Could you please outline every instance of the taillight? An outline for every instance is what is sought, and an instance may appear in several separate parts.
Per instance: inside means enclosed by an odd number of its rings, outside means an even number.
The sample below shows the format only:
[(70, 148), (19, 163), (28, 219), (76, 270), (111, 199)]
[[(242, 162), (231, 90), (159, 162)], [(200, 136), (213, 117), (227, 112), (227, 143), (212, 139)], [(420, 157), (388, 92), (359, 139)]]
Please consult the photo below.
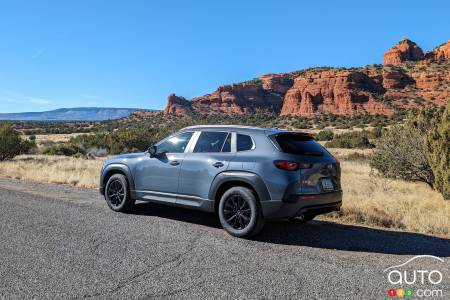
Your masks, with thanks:
[(300, 162), (296, 162), (281, 160), (275, 160), (274, 163), (277, 168), (290, 171), (294, 171), (300, 169), (307, 169), (312, 167), (312, 164), (310, 163)]

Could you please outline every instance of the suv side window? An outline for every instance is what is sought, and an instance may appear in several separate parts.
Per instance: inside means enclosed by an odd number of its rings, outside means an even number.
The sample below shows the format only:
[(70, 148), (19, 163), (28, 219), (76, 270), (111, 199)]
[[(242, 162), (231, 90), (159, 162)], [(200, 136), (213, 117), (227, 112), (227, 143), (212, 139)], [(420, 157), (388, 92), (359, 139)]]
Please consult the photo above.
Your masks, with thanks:
[(248, 135), (241, 134), (237, 134), (237, 143), (236, 148), (237, 146), (237, 151), (244, 151), (251, 150), (254, 148), (254, 144), (252, 138)]
[(157, 145), (157, 148), (158, 152), (163, 153), (163, 152), (170, 153), (183, 153), (185, 150), (193, 134), (193, 132), (185, 132), (171, 137)]
[(227, 136), (229, 136), (229, 132), (215, 132), (203, 131), (200, 135), (193, 151), (195, 153), (208, 153), (227, 152), (223, 150), (227, 142)]

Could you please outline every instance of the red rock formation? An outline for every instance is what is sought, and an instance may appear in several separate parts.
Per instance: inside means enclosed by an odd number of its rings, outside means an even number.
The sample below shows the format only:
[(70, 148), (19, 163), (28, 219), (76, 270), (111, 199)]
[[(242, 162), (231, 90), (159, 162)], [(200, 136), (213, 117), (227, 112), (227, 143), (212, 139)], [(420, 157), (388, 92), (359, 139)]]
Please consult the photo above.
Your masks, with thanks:
[(242, 114), (254, 112), (263, 109), (272, 109), (276, 111), (279, 111), (283, 102), (283, 96), (276, 93), (272, 93), (264, 89), (260, 84), (246, 83), (239, 84), (227, 85), (219, 87), (214, 93), (192, 99), (192, 106), (195, 111), (207, 113), (229, 113)]
[(308, 73), (295, 79), (293, 87), (286, 94), (281, 115), (290, 115), (311, 116), (317, 113), (323, 112), (327, 112), (344, 115), (352, 115), (356, 113), (366, 112), (370, 112), (371, 108), (377, 107), (377, 111), (383, 110), (385, 114), (393, 111), (380, 103), (376, 105), (374, 95), (378, 95), (384, 91), (383, 87), (370, 78), (367, 74), (358, 71), (342, 70), (330, 70), (326, 71)]
[(191, 112), (191, 102), (187, 100), (183, 97), (176, 96), (175, 94), (172, 94), (168, 96), (168, 102), (166, 107), (164, 111), (167, 114), (186, 114), (190, 112)]
[(264, 75), (259, 78), (262, 82), (263, 88), (266, 90), (284, 95), (291, 86), (292, 86), (293, 80), (294, 79), (290, 78), (289, 74), (267, 74), (265, 75)]
[(443, 44), (432, 51), (428, 53), (427, 53), (426, 57), (428, 58), (437, 60), (442, 59), (450, 59), (450, 39), (448, 42)]
[(390, 65), (396, 65), (400, 64), (405, 61), (418, 61), (424, 59), (424, 54), (421, 48), (419, 47), (413, 42), (407, 39), (404, 39), (395, 46), (389, 50), (384, 54), (384, 65), (392, 64)]
[(383, 87), (386, 89), (401, 89), (405, 87), (413, 82), (413, 80), (400, 69), (395, 69), (397, 70), (383, 70), (382, 73), (382, 79)]
[(169, 95), (165, 113), (172, 114), (186, 114), (193, 112), (212, 114), (219, 113), (242, 114), (253, 113), (260, 110), (279, 112), (284, 115), (312, 116), (325, 112), (343, 115), (351, 115), (363, 113), (378, 114), (391, 114), (398, 109), (405, 109), (425, 104), (445, 105), (450, 98), (450, 41), (427, 54), (425, 58), (421, 49), (414, 43), (408, 40), (404, 40), (384, 54), (385, 66), (377, 65), (369, 67), (345, 69), (321, 68), (304, 70), (285, 74), (268, 74), (256, 79), (243, 83), (222, 86), (212, 93), (188, 101), (182, 97)]

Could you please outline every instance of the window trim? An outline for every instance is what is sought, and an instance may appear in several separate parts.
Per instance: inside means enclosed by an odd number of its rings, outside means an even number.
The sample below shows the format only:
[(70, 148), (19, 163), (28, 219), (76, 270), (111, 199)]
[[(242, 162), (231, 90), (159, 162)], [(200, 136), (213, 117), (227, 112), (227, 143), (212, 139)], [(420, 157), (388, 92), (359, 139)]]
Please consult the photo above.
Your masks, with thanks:
[[(246, 133), (242, 133), (236, 132), (235, 147), (235, 149), (236, 153), (245, 152), (254, 151), (256, 149), (256, 145), (254, 140), (252, 136), (251, 135)], [(250, 149), (246, 150), (242, 150), (238, 151), (237, 146), (237, 137), (239, 134), (249, 136), (252, 142), (252, 147)]]

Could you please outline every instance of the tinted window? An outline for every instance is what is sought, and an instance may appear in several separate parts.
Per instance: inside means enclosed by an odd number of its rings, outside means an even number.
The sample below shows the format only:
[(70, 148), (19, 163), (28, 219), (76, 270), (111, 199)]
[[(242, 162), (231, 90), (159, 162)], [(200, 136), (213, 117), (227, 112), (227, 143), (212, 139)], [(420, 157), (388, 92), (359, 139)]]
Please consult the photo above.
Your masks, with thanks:
[(157, 151), (160, 153), (166, 152), (167, 153), (182, 153), (184, 152), (193, 133), (191, 132), (186, 132), (174, 136), (164, 141), (158, 145), (157, 146)]
[(253, 147), (253, 142), (250, 136), (241, 134), (237, 134), (237, 143), (236, 148), (237, 146), (237, 151), (242, 151), (251, 150)]
[(204, 131), (206, 132), (201, 132), (200, 136), (197, 142), (193, 152), (221, 152), (227, 138), (228, 133), (226, 132), (210, 132)]
[(325, 153), (325, 149), (311, 137), (309, 136), (298, 134), (278, 134), (269, 138), (275, 139), (277, 143), (280, 147), (282, 151), (287, 153), (294, 154), (316, 156), (321, 156)]

